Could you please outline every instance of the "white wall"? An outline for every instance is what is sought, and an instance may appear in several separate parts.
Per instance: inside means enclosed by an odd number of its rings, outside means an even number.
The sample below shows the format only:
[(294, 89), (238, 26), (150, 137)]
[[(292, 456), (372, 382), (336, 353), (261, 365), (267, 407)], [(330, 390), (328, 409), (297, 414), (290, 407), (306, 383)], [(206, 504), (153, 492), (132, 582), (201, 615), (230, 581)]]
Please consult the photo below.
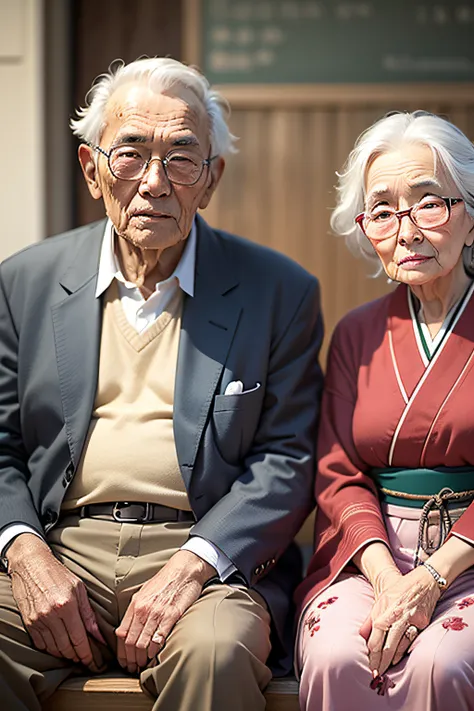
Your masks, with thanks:
[(43, 0), (0, 0), (0, 228), (0, 260), (31, 243), (45, 237), (45, 182), (43, 172), (44, 131), (43, 118), (43, 58), (42, 36)]

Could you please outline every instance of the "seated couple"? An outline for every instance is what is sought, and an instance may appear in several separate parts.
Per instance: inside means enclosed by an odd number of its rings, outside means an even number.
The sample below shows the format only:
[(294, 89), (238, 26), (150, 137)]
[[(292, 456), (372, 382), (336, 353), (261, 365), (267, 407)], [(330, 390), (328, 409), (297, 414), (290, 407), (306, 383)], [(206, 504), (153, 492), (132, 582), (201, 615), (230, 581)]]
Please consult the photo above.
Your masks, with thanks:
[(473, 709), (474, 553), (474, 454), (471, 445), (469, 382), (474, 354), (473, 286), (474, 146), (445, 119), (421, 112), (393, 115), (379, 121), (360, 138), (341, 177), (333, 226), (400, 285), (387, 296), (346, 315), (333, 334), (321, 411), (317, 410), (323, 378), (317, 361), (322, 333), (317, 279), (280, 254), (208, 226), (196, 211), (208, 205), (224, 171), (225, 155), (235, 150), (224, 100), (197, 71), (171, 59), (154, 58), (117, 66), (93, 85), (88, 104), (71, 123), (80, 140), (79, 159), (90, 194), (103, 203), (108, 219), (34, 245), (0, 265), (0, 678), (0, 696), (7, 711), (35, 711), (72, 674), (97, 673), (118, 666), (139, 678), (156, 711), (232, 711), (265, 709), (264, 691), (272, 675), (290, 672), (294, 634), (293, 592), (301, 576), (300, 556), (292, 540), (317, 498), (315, 549), (307, 577), (295, 591), (299, 616), (295, 664), (301, 679), (301, 707), (310, 711), (358, 709)]

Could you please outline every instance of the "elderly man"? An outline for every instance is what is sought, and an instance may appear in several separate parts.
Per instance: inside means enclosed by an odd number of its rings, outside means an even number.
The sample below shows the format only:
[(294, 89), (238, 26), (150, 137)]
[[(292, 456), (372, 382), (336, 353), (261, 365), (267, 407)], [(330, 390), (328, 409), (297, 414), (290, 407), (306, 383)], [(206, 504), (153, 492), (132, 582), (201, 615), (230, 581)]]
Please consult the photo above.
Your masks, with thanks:
[(315, 424), (321, 376), (317, 359), (322, 332), (316, 279), (283, 256), (209, 227), (195, 212), (208, 204), (224, 171), (224, 154), (233, 148), (225, 117), (225, 102), (198, 72), (168, 58), (135, 61), (101, 77), (72, 127), (81, 140), (79, 159), (91, 196), (104, 202), (108, 219), (29, 248), (6, 261), (0, 268), (0, 541), (4, 572), (0, 573), (0, 698), (7, 711), (34, 711), (71, 672), (100, 671), (118, 661), (156, 699), (153, 710), (188, 711), (264, 709), (263, 690), (269, 680), (270, 637), (281, 669), (289, 668), (282, 652), (291, 626), (289, 603), (300, 565), (291, 540), (310, 508)]

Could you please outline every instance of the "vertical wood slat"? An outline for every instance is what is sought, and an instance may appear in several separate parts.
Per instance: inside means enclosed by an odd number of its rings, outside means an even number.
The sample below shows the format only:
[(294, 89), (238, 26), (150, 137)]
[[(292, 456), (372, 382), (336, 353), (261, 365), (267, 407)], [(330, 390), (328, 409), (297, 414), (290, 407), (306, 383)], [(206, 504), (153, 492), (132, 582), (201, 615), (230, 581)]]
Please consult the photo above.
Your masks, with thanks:
[[(74, 50), (74, 107), (84, 106), (86, 93), (97, 76), (105, 71), (114, 60), (121, 59), (127, 63), (141, 56), (169, 56), (179, 59), (182, 53), (183, 27), (181, 2), (158, 2), (154, 0), (136, 0), (132, 4), (127, 0), (116, 0), (112, 3), (107, 0), (75, 0), (73, 4)], [(102, 218), (105, 214), (102, 201), (94, 201), (90, 196), (77, 161), (75, 161), (75, 183), (76, 223), (80, 225)]]
[(385, 98), (378, 102), (361, 99), (360, 104), (353, 102), (350, 106), (336, 103), (294, 106), (256, 104), (240, 106), (235, 100), (230, 128), (239, 138), (237, 155), (229, 157), (223, 178), (204, 216), (213, 226), (235, 232), (255, 241), (279, 250), (296, 260), (320, 279), (326, 328), (324, 359), (332, 330), (339, 319), (348, 311), (358, 305), (386, 293), (391, 287), (383, 276), (374, 279), (371, 274), (372, 267), (365, 260), (355, 258), (347, 249), (344, 240), (331, 234), (329, 220), (335, 200), (336, 171), (341, 169), (358, 135), (393, 108), (409, 110), (421, 108), (446, 116), (474, 139), (474, 106), (467, 101), (448, 104), (444, 101), (426, 100), (423, 105), (410, 97), (406, 102), (398, 101), (394, 108)]

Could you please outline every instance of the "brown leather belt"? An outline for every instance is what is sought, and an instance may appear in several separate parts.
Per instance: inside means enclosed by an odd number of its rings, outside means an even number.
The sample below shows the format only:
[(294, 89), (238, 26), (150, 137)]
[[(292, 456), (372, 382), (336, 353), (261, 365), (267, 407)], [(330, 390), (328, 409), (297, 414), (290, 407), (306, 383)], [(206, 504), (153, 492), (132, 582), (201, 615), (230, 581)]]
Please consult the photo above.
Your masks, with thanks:
[(109, 503), (90, 504), (69, 512), (71, 514), (76, 514), (83, 518), (105, 518), (114, 520), (121, 523), (152, 523), (175, 522), (195, 522), (194, 514), (190, 511), (181, 510), (166, 506), (152, 503), (134, 502), (115, 502)]

